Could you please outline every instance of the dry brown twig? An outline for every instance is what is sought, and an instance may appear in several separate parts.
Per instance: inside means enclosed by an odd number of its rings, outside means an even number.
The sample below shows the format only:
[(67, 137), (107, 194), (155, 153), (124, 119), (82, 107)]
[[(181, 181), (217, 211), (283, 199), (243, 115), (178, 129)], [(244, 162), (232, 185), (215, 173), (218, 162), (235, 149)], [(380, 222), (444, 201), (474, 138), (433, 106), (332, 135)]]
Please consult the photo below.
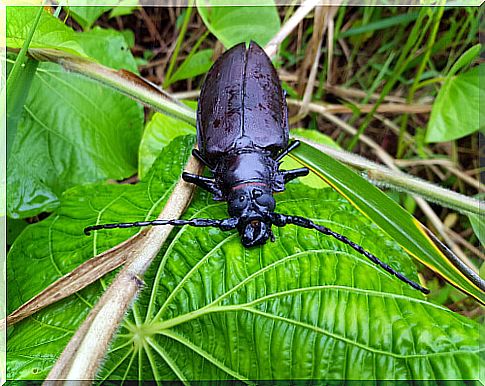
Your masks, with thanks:
[(319, 0), (305, 0), (302, 4), (295, 12), (280, 29), (278, 32), (270, 41), (265, 47), (265, 51), (270, 58), (273, 58), (276, 54), (279, 47), (282, 42), (296, 27), (321, 1)]
[(133, 253), (143, 242), (143, 233), (140, 232), (122, 243), (88, 260), (69, 273), (65, 275), (53, 283), (13, 312), (4, 320), (0, 321), (0, 330), (5, 329), (5, 323), (9, 326), (16, 323), (46, 307), (79, 291), (125, 263), (129, 254)]
[(318, 70), (319, 61), (321, 54), (321, 50), (323, 42), (323, 37), (326, 29), (329, 12), (327, 7), (317, 7), (315, 10), (313, 32), (311, 40), (307, 47), (307, 53), (308, 53), (303, 62), (303, 66), (300, 67), (299, 74), (300, 82), (302, 77), (306, 72), (306, 64), (312, 61), (310, 73), (306, 82), (306, 86), (304, 91), (302, 104), (298, 113), (292, 120), (297, 121), (302, 117), (306, 116), (308, 112), (308, 104), (312, 98), (314, 86)]
[[(86, 380), (90, 381), (94, 379), (100, 363), (105, 355), (111, 340), (119, 325), (142, 285), (142, 277), (145, 272), (172, 230), (173, 226), (166, 226), (159, 228), (154, 227), (144, 231), (142, 245), (130, 254), (126, 264), (103, 295), (66, 347), (46, 379), (46, 383), (50, 385), (59, 382), (64, 379), (73, 380)], [(187, 183), (180, 179), (173, 191), (166, 205), (158, 218), (163, 219), (168, 218), (172, 219), (179, 218), (190, 202), (195, 186)], [(191, 173), (201, 174), (203, 166), (191, 156), (185, 168)]]
[[(478, 181), (467, 174), (453, 165), (444, 165), (445, 169), (456, 176), (469, 185), (482, 192), (485, 192), (485, 186)], [(375, 114), (375, 117), (378, 119), (391, 129), (395, 134), (399, 133), (400, 128), (393, 122), (379, 114)], [(404, 132), (404, 139), (411, 148), (416, 152), (416, 148), (414, 144), (414, 141), (410, 134)], [(427, 148), (423, 148), (427, 155), (431, 156), (434, 154)], [(432, 170), (439, 176), (443, 174), (441, 173), (432, 166), (431, 165)], [(444, 175), (443, 178), (439, 177), (444, 180)]]
[[(326, 90), (337, 96), (345, 98), (356, 98), (361, 99), (366, 97), (369, 95), (365, 91), (353, 88), (345, 88), (341, 86), (328, 84), (325, 87)], [(384, 101), (400, 104), (406, 104), (405, 98), (400, 97), (391, 95), (387, 95), (384, 99)], [(376, 100), (380, 98), (380, 94), (376, 93), (372, 93), (369, 97), (371, 101), (372, 100)]]

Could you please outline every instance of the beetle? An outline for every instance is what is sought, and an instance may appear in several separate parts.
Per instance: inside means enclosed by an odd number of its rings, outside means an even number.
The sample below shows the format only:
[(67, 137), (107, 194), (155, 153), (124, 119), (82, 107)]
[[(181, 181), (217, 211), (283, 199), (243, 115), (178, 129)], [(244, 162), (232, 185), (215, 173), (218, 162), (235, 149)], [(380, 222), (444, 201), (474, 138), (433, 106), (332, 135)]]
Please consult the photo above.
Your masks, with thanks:
[(294, 179), (309, 174), (309, 169), (280, 170), (281, 159), (298, 146), (298, 141), (289, 142), (289, 131), (286, 100), (276, 70), (263, 49), (254, 42), (250, 42), (249, 47), (244, 43), (237, 45), (224, 53), (214, 64), (209, 71), (201, 89), (197, 113), (197, 134), (198, 150), (194, 148), (192, 155), (208, 167), (212, 174), (211, 178), (185, 172), (181, 175), (184, 180), (210, 192), (215, 200), (227, 201), (230, 218), (224, 219), (158, 220), (96, 225), (85, 228), (86, 235), (95, 230), (117, 228), (140, 227), (151, 225), (164, 225), (204, 227), (216, 227), (224, 231), (237, 229), (243, 245), (248, 248), (264, 244), (275, 239), (271, 229), (272, 225), (280, 227), (290, 224), (319, 231), (346, 244), (404, 282), (424, 293), (430, 293), (427, 289), (396, 271), (360, 246), (343, 236), (306, 218), (274, 212), (276, 204), (273, 194), (285, 190), (285, 184)]

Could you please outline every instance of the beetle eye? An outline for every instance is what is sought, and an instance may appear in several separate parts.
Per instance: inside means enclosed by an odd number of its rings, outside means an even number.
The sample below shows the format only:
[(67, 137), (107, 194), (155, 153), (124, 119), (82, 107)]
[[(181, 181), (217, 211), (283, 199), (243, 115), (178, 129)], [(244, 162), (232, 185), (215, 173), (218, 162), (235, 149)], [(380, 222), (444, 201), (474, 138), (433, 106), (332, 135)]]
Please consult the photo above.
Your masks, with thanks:
[(239, 197), (239, 201), (241, 202), (245, 201), (245, 196), (244, 195), (240, 195)]
[(262, 194), (261, 196), (255, 197), (255, 200), (257, 204), (263, 207), (265, 207), (269, 210), (271, 211), (275, 209), (275, 201), (272, 195), (270, 194)]
[(261, 197), (263, 195), (263, 191), (260, 189), (253, 189), (253, 196), (255, 199)]

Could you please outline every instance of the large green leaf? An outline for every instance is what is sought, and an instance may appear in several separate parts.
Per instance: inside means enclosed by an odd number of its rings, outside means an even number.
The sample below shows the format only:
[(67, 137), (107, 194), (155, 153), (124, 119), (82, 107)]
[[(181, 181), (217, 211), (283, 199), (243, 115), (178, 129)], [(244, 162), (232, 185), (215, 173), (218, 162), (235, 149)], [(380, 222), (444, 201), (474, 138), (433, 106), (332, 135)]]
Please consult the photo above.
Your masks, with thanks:
[[(136, 173), (137, 153), (143, 121), (143, 108), (130, 99), (76, 74), (65, 72), (57, 64), (41, 63), (37, 70), (19, 122), (8, 165), (8, 215), (14, 218), (29, 217), (44, 211), (52, 211), (58, 204), (58, 196), (67, 188), (81, 183), (110, 178), (121, 179)], [(106, 65), (115, 69), (124, 68), (136, 72), (136, 64), (122, 35), (112, 30), (95, 29), (88, 32), (73, 35), (86, 54)]]
[(482, 213), (482, 215), (477, 215), (471, 214), (468, 216), (473, 229), (475, 234), (480, 242), (482, 246), (485, 245), (485, 217)]
[[(194, 126), (186, 122), (170, 116), (156, 112), (152, 117), (146, 126), (142, 138), (139, 149), (139, 161), (138, 168), (139, 177), (143, 179), (148, 172), (154, 162), (160, 154), (165, 146), (167, 146), (174, 138), (190, 134), (195, 134), (196, 130)], [(187, 105), (195, 109), (198, 102), (186, 101)]]
[[(232, 379), (476, 379), (479, 366), (479, 329), (477, 324), (440, 306), (426, 302), (421, 294), (377, 267), (361, 255), (335, 240), (302, 228), (289, 226), (275, 230), (276, 242), (252, 249), (242, 248), (237, 232), (185, 227), (176, 231), (145, 276), (145, 288), (134, 305), (138, 318), (128, 315), (99, 374), (100, 379), (226, 380)], [(180, 173), (194, 141), (186, 137), (177, 139), (163, 151), (144, 181), (134, 186), (93, 185), (73, 188), (65, 194), (61, 208), (49, 218), (28, 228), (16, 241), (9, 255), (9, 309), (14, 309), (80, 263), (133, 234), (134, 229), (98, 231), (91, 238), (82, 235), (82, 228), (93, 223), (152, 218), (163, 204)], [(96, 283), (81, 292), (45, 309), (9, 329), (8, 376), (15, 379), (43, 379), (69, 339), (100, 295), (103, 285)], [(346, 235), (411, 278), (417, 279), (416, 271), (406, 253), (374, 225), (361, 216), (339, 195), (329, 190), (313, 190), (296, 183), (290, 183), (287, 192), (278, 195), (278, 211), (309, 217)], [(225, 204), (214, 202), (208, 193), (199, 192), (185, 217), (227, 217)]]
[[(77, 40), (77, 33), (62, 23), (61, 21), (45, 11), (42, 15), (33, 36), (30, 47), (35, 48), (52, 48), (62, 50), (82, 56), (86, 55), (83, 49)], [(35, 15), (39, 7), (6, 7), (6, 46), (12, 48), (21, 48), (35, 19)]]
[(451, 263), (426, 234), (419, 222), (389, 197), (352, 170), (318, 150), (306, 144), (302, 144), (292, 155), (323, 179), (344, 197), (365, 216), (373, 221), (415, 258), (443, 277), (458, 288), (472, 296), (483, 304), (485, 300), (485, 294), (467, 277)]
[(485, 65), (480, 65), (467, 72), (454, 76), (448, 77), (443, 84), (433, 105), (431, 114), (426, 133), (426, 142), (442, 142), (454, 140), (484, 129), (485, 113), (480, 103), (480, 94), (485, 94), (485, 78), (484, 73), (485, 69)]
[[(197, 5), (198, 11), (202, 19), (207, 27), (227, 49), (241, 42), (248, 42), (252, 40), (263, 46), (277, 33), (280, 27), (280, 21), (276, 7), (273, 5), (260, 6), (260, 0), (244, 0), (244, 6), (228, 6), (227, 1), (215, 0), (198, 0)], [(274, 1), (269, 1), (264, 4), (272, 4)], [(225, 3), (226, 6), (218, 6)]]

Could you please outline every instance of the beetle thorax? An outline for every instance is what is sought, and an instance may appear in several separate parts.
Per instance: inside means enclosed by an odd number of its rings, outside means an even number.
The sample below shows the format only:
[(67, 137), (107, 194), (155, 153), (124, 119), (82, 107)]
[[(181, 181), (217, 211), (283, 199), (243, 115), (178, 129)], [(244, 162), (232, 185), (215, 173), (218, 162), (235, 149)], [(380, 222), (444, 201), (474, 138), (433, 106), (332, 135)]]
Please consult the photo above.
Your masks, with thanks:
[(264, 186), (271, 187), (273, 178), (279, 165), (265, 152), (257, 149), (236, 152), (227, 154), (221, 161), (218, 166), (216, 172), (216, 178), (227, 195), (236, 187), (248, 183), (258, 183)]

